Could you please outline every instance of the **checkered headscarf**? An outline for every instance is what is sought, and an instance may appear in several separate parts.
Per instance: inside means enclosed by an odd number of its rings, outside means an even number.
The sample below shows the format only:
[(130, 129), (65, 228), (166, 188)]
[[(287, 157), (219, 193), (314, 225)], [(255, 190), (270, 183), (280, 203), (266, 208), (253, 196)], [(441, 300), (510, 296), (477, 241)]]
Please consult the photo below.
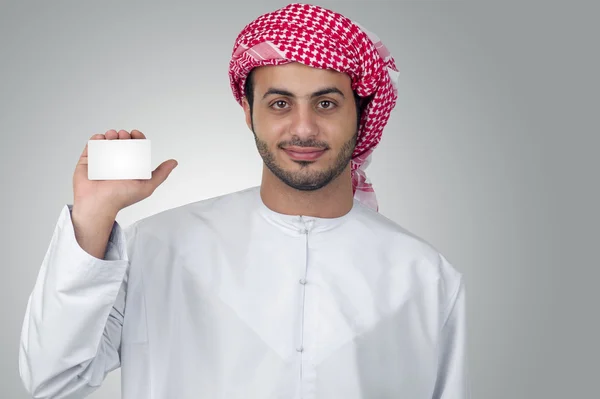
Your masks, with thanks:
[(396, 103), (397, 95), (396, 81), (399, 74), (394, 59), (378, 37), (355, 22), (338, 13), (313, 5), (293, 3), (273, 12), (262, 15), (247, 25), (240, 33), (235, 42), (230, 63), (229, 75), (232, 91), (237, 102), (241, 105), (244, 94), (244, 85), (249, 72), (255, 67), (267, 65), (279, 65), (291, 62), (297, 62), (316, 68), (326, 68), (349, 74), (353, 88), (360, 97), (370, 97), (360, 119), (357, 144), (351, 162), (353, 187), (355, 198), (371, 208), (378, 210), (375, 193), (364, 172), (370, 161), (370, 155), (381, 139), (382, 132)]

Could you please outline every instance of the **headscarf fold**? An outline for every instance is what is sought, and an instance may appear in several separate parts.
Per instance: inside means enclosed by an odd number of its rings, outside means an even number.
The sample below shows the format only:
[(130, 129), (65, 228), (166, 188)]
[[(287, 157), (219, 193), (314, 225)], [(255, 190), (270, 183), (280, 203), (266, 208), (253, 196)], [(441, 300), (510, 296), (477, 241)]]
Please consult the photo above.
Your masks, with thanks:
[(352, 88), (361, 98), (370, 97), (360, 117), (357, 144), (351, 159), (352, 183), (355, 198), (372, 209), (378, 210), (377, 200), (372, 185), (364, 172), (370, 161), (372, 152), (380, 141), (383, 130), (396, 103), (398, 70), (390, 53), (377, 36), (343, 15), (315, 5), (293, 3), (275, 11), (262, 15), (244, 27), (236, 39), (229, 66), (229, 78), (234, 97), (241, 106), (244, 95), (244, 84), (249, 73), (255, 67), (269, 65), (280, 65), (291, 62), (298, 62), (315, 68), (330, 69), (350, 75)]

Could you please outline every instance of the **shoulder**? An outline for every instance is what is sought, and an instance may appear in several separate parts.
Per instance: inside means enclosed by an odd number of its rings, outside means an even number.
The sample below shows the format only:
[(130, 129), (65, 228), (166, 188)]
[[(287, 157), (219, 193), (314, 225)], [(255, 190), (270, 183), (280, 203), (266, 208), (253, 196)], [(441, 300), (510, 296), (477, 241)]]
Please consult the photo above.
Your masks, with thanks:
[(366, 249), (372, 251), (373, 255), (386, 263), (410, 273), (424, 284), (437, 286), (443, 297), (449, 298), (460, 288), (463, 280), (462, 274), (455, 266), (451, 260), (429, 241), (409, 230), (402, 225), (390, 219), (382, 214), (367, 207), (359, 204), (357, 208), (356, 216), (353, 223), (358, 223), (361, 230), (361, 242)]
[(224, 218), (238, 218), (247, 213), (258, 187), (252, 187), (246, 189), (216, 196), (167, 209), (138, 220), (127, 227), (127, 233), (129, 237), (142, 236), (147, 239), (155, 238), (163, 240), (165, 235), (180, 235), (190, 230), (216, 223)]

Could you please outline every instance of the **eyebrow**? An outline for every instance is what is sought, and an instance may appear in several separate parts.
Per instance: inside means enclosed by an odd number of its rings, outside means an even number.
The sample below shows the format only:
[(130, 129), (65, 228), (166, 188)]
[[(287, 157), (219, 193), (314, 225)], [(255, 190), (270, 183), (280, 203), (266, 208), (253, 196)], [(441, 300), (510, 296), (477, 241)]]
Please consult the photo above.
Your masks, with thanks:
[[(338, 94), (345, 98), (344, 94), (340, 90), (335, 87), (328, 87), (317, 91), (311, 94), (311, 98), (313, 98), (328, 94)], [(288, 91), (283, 89), (273, 88), (269, 88), (265, 94), (264, 93), (263, 99), (270, 95), (282, 95), (287, 96), (293, 98), (297, 98), (294, 94)]]

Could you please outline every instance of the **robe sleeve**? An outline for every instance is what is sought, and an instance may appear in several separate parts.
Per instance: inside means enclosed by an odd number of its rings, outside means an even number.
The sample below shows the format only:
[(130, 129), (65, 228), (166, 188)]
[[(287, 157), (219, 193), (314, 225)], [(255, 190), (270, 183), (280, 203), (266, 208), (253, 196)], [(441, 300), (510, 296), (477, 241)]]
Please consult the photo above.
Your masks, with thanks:
[(450, 301), (448, 314), (441, 330), (440, 342), (438, 348), (439, 352), (438, 371), (436, 385), (434, 390), (433, 399), (469, 399), (471, 398), (467, 348), (466, 299), (466, 295), (464, 283), (461, 276), (456, 287)]
[(99, 387), (108, 373), (120, 366), (120, 347), (126, 295), (128, 269), (127, 236), (133, 232), (128, 228), (123, 230), (116, 220), (113, 225), (104, 258), (99, 259), (89, 254), (80, 247), (75, 237), (71, 215), (72, 205), (68, 204), (63, 207), (28, 300), (21, 332), (19, 354), (19, 371), (24, 388), (35, 398), (70, 398), (86, 396)]

